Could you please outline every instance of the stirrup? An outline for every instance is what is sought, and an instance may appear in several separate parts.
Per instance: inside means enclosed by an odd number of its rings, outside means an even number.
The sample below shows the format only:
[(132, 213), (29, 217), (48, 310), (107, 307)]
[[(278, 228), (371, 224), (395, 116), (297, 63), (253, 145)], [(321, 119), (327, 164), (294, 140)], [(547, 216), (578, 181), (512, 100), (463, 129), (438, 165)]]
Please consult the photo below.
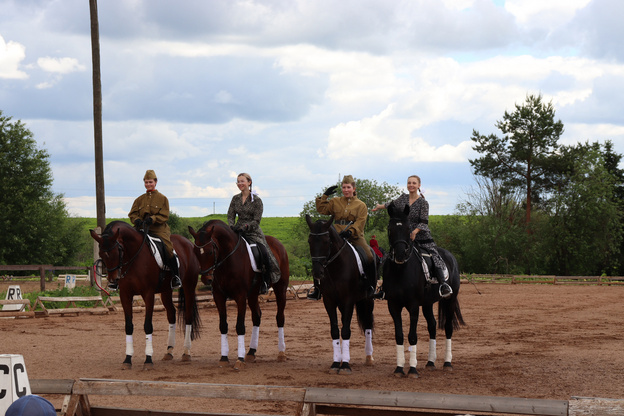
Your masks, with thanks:
[(171, 281), (171, 288), (173, 289), (177, 289), (181, 287), (182, 285), (182, 283), (179, 277), (180, 276), (174, 276)]
[(319, 288), (315, 286), (313, 288), (309, 290), (307, 295), (307, 299), (314, 300), (320, 300), (321, 298), (321, 293)]
[(268, 284), (267, 283), (263, 281), (262, 283), (261, 281), (259, 292), (260, 295), (264, 295), (268, 294), (269, 288)]
[[(439, 289), (439, 294), (441, 298), (446, 299), (450, 297), (453, 293), (453, 291), (451, 287), (446, 283), (441, 283)], [(446, 288), (444, 287), (448, 288), (448, 293), (444, 293), (443, 295), (443, 288)]]
[(377, 299), (381, 300), (385, 299), (385, 290), (384, 292), (381, 288), (378, 292), (374, 293), (372, 297), (373, 299)]

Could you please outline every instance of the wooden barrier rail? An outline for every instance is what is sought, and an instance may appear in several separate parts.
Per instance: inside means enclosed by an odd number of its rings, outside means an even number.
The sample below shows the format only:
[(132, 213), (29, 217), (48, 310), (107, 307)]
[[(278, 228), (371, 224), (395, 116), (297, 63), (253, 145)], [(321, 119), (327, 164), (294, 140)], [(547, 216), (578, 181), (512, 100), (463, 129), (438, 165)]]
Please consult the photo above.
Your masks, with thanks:
[(544, 275), (521, 275), (499, 274), (461, 274), (461, 278), (463, 282), (467, 282), (480, 283), (478, 282), (492, 283), (531, 284), (564, 284), (619, 285), (624, 285), (624, 277), (620, 276), (566, 276)]
[(569, 411), (569, 402), (564, 400), (531, 399), (506, 397), (461, 395), (345, 389), (223, 384), (95, 379), (80, 379), (75, 382), (71, 380), (30, 380), (31, 389), (34, 394), (66, 394), (60, 416), (81, 416), (85, 415), (100, 416), (125, 415), (144, 416), (156, 414), (160, 416), (187, 415), (213, 415), (218, 413), (208, 413), (130, 409), (111, 407), (91, 406), (88, 395), (106, 396), (110, 395), (135, 396), (165, 396), (283, 402), (294, 402), (293, 413), (298, 416), (335, 415), (393, 416), (400, 415), (444, 415), (470, 412), (474, 415), (509, 414), (518, 415), (573, 416)]
[[(91, 313), (108, 313), (109, 309), (101, 296), (80, 296), (56, 297), (38, 296), (33, 307), (35, 309), (35, 313), (40, 313), (46, 316), (50, 316), (52, 314), (59, 314), (63, 315), (68, 314)], [(44, 302), (59, 303), (64, 303), (64, 308), (47, 308), (44, 304)], [(94, 303), (92, 307), (80, 307), (76, 305), (76, 302), (92, 302)], [(36, 310), (38, 306), (43, 310), (40, 312)]]
[[(29, 299), (8, 299), (6, 300), (0, 300), (0, 317), (34, 317), (35, 313), (32, 307)], [(23, 305), (17, 310), (13, 309), (13, 310), (3, 308), (3, 305)]]

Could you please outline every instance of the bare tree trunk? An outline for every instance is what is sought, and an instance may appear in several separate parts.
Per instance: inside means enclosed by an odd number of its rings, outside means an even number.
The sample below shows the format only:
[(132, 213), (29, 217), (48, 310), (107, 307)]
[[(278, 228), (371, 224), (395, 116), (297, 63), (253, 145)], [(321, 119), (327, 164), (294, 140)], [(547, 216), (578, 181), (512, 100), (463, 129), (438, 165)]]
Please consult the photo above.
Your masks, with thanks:
[(93, 77), (93, 103), (94, 125), (95, 163), (96, 201), (97, 224), (100, 229), (104, 230), (106, 224), (105, 209), (105, 192), (104, 181), (103, 158), (102, 131), (102, 99), (100, 67), (99, 28), (97, 5), (97, 0), (89, 0), (90, 9), (91, 31), (92, 55)]

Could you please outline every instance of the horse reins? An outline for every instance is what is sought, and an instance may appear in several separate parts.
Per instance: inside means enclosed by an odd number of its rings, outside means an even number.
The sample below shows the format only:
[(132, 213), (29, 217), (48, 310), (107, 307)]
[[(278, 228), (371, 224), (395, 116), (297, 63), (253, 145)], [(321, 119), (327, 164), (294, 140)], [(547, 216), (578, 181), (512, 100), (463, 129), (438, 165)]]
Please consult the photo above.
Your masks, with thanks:
[[(139, 248), (131, 259), (127, 263), (123, 263), (123, 259), (124, 247), (120, 244), (118, 240), (115, 240), (115, 244), (107, 250), (102, 250), (105, 254), (117, 247), (119, 251), (119, 263), (115, 268), (111, 268), (105, 267), (108, 273), (118, 270), (120, 270), (119, 279), (123, 278), (128, 273), (129, 267), (134, 261), (138, 256), (146, 242), (148, 237), (147, 230), (146, 228), (143, 233), (143, 239)], [(125, 272), (121, 271), (123, 267), (127, 268)]]
[[(414, 242), (410, 240), (409, 242), (406, 240), (401, 239), (403, 240), (398, 240), (393, 243), (389, 255), (389, 259), (398, 264), (402, 264), (408, 261), (412, 254), (414, 246)], [(396, 252), (395, 246), (399, 244), (405, 244), (406, 246), (405, 253), (406, 257), (404, 261), (400, 263), (397, 263), (394, 253)], [(395, 222), (399, 222), (398, 220)]]
[(215, 270), (220, 266), (231, 256), (235, 253), (240, 245), (242, 239), (239, 234), (238, 240), (233, 250), (224, 257), (221, 261), (217, 262), (219, 248), (216, 242), (211, 238), (207, 243), (200, 246), (194, 244), (196, 248), (203, 250), (203, 248), (209, 245), (213, 245), (214, 247), (213, 253), (214, 261), (214, 265), (207, 269), (199, 271), (201, 275), (207, 275), (211, 272)]
[[(328, 256), (312, 256), (311, 259), (313, 263), (316, 262), (320, 263), (323, 268), (327, 268), (340, 254), (347, 244), (343, 239), (343, 244), (338, 250), (332, 257), (328, 259), (328, 258), (331, 253), (331, 244), (328, 250)], [(321, 233), (314, 233), (310, 232), (309, 235), (312, 236), (317, 236), (328, 235), (330, 231), (326, 231)], [(325, 260), (325, 262), (322, 261)]]

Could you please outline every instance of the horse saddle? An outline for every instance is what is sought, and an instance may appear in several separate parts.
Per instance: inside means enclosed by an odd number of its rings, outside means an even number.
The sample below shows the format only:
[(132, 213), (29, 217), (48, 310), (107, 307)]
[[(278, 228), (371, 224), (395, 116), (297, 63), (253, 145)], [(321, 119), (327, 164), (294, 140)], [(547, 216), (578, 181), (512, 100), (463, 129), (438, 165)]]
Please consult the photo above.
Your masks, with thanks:
[(256, 243), (249, 243), (243, 236), (242, 238), (246, 245), (250, 259), (251, 265), (254, 272), (261, 273), (261, 266), (263, 263), (263, 255), (261, 246)]
[(414, 246), (414, 251), (417, 256), (421, 262), (426, 279), (428, 283), (439, 283), (436, 277), (432, 275), (431, 270), (436, 270), (431, 251), (423, 247), (418, 247)]
[[(158, 265), (161, 270), (169, 270), (169, 267), (165, 264), (164, 259), (167, 257), (166, 253), (166, 249), (161, 239), (159, 238), (148, 235), (149, 241), (150, 249)], [(179, 268), (180, 265), (178, 256), (174, 248), (173, 253)]]
[[(365, 270), (367, 270), (369, 266), (371, 267), (375, 267), (367, 258), (366, 254), (363, 247), (354, 245), (350, 243), (349, 244), (354, 250), (357, 255), (358, 262), (358, 266), (361, 274), (365, 274)], [(375, 261), (376, 255), (373, 249), (369, 246), (366, 248), (372, 252), (373, 263)]]

